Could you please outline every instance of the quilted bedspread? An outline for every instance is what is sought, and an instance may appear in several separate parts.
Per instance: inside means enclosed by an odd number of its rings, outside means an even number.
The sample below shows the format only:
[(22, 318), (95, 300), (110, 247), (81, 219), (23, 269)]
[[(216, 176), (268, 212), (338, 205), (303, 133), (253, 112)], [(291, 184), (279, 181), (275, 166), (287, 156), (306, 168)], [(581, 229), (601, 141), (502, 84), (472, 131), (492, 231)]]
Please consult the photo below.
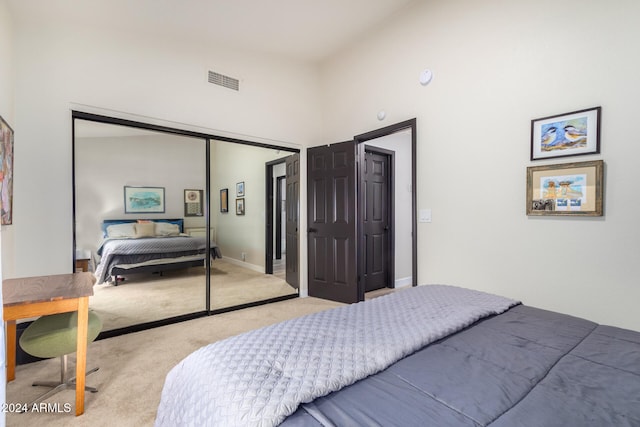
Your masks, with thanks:
[(487, 316), (502, 313), (519, 302), (510, 299), (476, 291), (446, 285), (430, 285), (411, 288), (371, 300), (297, 318), (259, 329), (208, 345), (192, 353), (169, 372), (166, 378), (156, 419), (155, 426), (195, 425), (236, 426), (273, 426), (279, 424), (301, 404), (339, 389), (378, 372), (428, 344), (454, 333)]
[[(130, 263), (146, 261), (159, 258), (168, 258), (180, 256), (194, 255), (204, 253), (206, 246), (205, 238), (201, 237), (179, 236), (173, 236), (169, 237), (160, 237), (129, 239), (106, 239), (96, 253), (101, 256), (101, 260), (96, 270), (95, 274), (98, 280), (98, 284), (103, 283), (111, 273), (111, 269), (118, 261), (127, 260), (122, 263)], [(212, 248), (216, 247), (214, 242), (211, 242)]]

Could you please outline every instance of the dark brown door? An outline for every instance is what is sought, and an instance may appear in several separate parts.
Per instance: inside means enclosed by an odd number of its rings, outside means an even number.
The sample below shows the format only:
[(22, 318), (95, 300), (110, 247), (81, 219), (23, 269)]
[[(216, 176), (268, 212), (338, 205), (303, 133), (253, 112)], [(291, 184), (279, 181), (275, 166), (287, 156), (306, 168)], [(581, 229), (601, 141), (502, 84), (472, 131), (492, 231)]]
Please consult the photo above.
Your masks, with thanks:
[(359, 292), (357, 278), (356, 235), (356, 184), (355, 141), (351, 141), (326, 146), (308, 148), (308, 241), (309, 295), (347, 303), (357, 302), (363, 298), (363, 292)]
[(362, 217), (363, 267), (363, 277), (364, 287), (366, 292), (390, 286), (392, 279), (391, 269), (393, 235), (392, 228), (392, 208), (391, 169), (393, 152), (379, 148), (366, 146), (362, 167), (362, 181), (361, 185)]
[[(300, 173), (300, 156), (296, 153), (286, 158), (286, 200), (285, 204), (286, 214), (286, 280), (294, 289), (299, 289), (299, 195)], [(275, 238), (280, 239), (280, 235)]]

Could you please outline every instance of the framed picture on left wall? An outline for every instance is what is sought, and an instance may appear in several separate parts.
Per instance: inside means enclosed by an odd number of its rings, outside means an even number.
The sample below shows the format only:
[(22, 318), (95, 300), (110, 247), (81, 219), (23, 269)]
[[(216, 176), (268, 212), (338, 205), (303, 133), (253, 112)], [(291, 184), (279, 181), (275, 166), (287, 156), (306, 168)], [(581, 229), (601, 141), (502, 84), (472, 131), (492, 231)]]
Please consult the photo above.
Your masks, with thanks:
[(0, 115), (0, 203), (1, 225), (12, 225), (13, 181), (13, 163), (14, 141), (14, 134), (13, 130), (4, 119)]
[(144, 187), (124, 186), (124, 201), (125, 213), (165, 213), (165, 187)]

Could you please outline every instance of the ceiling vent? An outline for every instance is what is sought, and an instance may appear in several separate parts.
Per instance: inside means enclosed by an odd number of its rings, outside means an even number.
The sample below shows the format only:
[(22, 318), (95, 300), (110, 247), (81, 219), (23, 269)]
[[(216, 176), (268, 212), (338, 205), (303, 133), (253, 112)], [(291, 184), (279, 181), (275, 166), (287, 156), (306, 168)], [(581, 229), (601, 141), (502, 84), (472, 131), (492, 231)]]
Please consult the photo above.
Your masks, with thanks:
[(239, 92), (239, 80), (213, 71), (208, 71), (208, 82), (214, 84), (234, 90)]

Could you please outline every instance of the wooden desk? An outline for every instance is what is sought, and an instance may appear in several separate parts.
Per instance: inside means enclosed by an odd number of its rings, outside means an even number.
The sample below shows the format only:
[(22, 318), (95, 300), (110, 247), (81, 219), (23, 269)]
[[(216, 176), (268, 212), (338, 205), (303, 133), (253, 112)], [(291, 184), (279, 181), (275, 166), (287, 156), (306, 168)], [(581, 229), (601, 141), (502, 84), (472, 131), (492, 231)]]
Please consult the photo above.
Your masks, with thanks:
[(67, 274), (10, 279), (4, 280), (2, 285), (3, 299), (3, 316), (7, 326), (6, 338), (7, 358), (7, 381), (15, 380), (16, 344), (16, 319), (35, 317), (72, 311), (78, 311), (76, 380), (76, 416), (83, 414), (84, 406), (87, 341), (89, 296), (93, 295), (93, 285), (96, 280), (92, 273)]

